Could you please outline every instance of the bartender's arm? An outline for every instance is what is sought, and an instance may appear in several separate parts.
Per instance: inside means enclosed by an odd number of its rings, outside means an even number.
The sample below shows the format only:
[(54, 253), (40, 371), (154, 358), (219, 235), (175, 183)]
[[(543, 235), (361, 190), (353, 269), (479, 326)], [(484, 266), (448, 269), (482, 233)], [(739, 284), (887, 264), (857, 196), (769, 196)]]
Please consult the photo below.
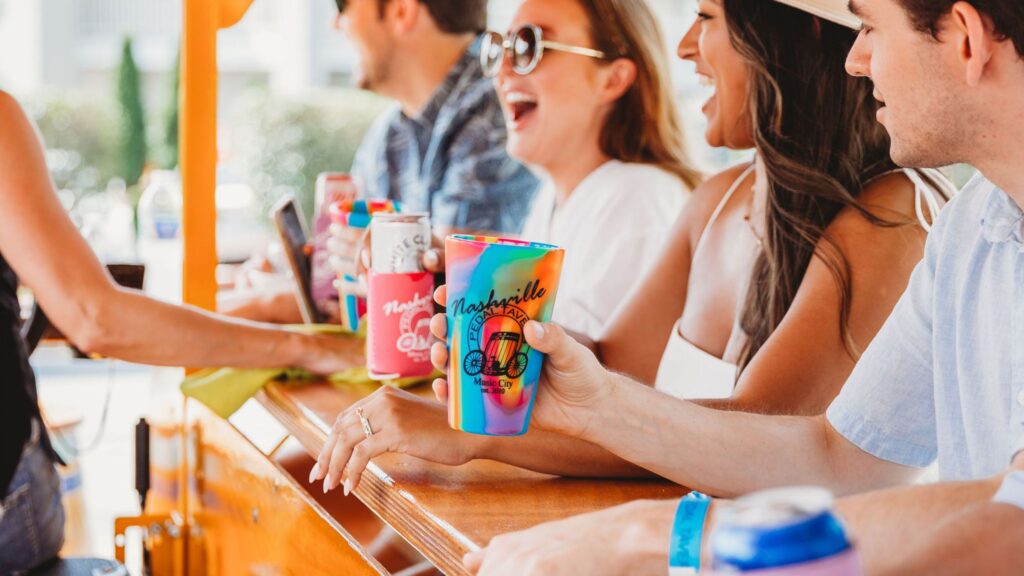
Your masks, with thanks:
[(42, 144), (35, 130), (15, 99), (0, 91), (0, 205), (0, 251), (25, 285), (29, 286), (53, 323), (82, 350), (142, 363), (177, 366), (300, 367), (327, 374), (359, 363), (362, 354), (356, 343), (325, 337), (300, 335), (249, 322), (227, 320), (194, 307), (177, 306), (150, 299), (140, 293), (116, 285), (73, 224), (56, 196), (44, 159)]

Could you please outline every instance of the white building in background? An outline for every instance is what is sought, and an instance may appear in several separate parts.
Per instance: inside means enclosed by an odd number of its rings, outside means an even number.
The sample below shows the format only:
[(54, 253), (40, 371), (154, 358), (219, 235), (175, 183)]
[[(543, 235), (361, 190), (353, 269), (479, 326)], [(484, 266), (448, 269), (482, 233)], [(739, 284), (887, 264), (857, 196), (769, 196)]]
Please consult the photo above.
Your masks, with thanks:
[[(166, 74), (173, 69), (181, 27), (181, 0), (0, 0), (0, 87), (26, 98), (39, 92), (71, 89), (108, 95), (113, 90), (123, 37), (132, 36), (135, 56), (141, 70), (147, 102), (160, 102), (166, 96)], [(320, 88), (349, 85), (356, 58), (345, 36), (333, 28), (336, 11), (334, 0), (256, 0), (240, 24), (219, 34), (220, 102), (229, 102), (246, 87), (262, 86), (279, 95), (299, 95)], [(697, 153), (715, 164), (722, 163), (721, 153), (706, 150), (701, 135), (703, 119), (698, 108), (708, 91), (699, 87), (691, 65), (676, 58), (676, 45), (693, 21), (695, 0), (649, 0), (663, 27), (689, 136)], [(490, 27), (505, 30), (518, 5), (519, 0), (490, 0)]]
[[(181, 0), (0, 0), (0, 85), (17, 94), (30, 94), (50, 88), (110, 89), (119, 60), (122, 38), (133, 37), (135, 57), (147, 82), (172, 69), (177, 52), (181, 27)], [(287, 94), (319, 87), (347, 85), (355, 60), (344, 35), (333, 29), (336, 6), (332, 0), (254, 0), (252, 7), (241, 23), (220, 33), (219, 60), (224, 90), (255, 84), (267, 85), (274, 92)], [(693, 17), (686, 3), (675, 0), (651, 0), (666, 28), (670, 49)], [(491, 0), (491, 25), (504, 29), (519, 2), (515, 0)]]
[[(0, 0), (0, 86), (23, 96), (42, 90), (66, 88), (110, 91), (125, 35), (133, 39), (134, 55), (148, 85), (173, 68), (177, 53), (181, 26), (181, 0)], [(229, 92), (234, 86), (266, 85), (275, 92), (286, 93), (317, 87), (344, 84), (351, 71), (353, 59), (344, 37), (332, 29), (335, 9), (331, 0), (256, 0), (241, 24), (220, 33), (219, 58), (222, 86)]]

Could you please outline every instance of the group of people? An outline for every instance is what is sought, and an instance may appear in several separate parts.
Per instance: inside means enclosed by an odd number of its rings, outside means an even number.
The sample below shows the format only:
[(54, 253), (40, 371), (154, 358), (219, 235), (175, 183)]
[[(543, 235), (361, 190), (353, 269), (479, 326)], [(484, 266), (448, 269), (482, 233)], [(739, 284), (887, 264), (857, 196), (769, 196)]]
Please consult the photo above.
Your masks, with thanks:
[[(433, 383), (440, 403), (385, 387), (339, 416), (309, 480), (351, 491), (371, 457), (393, 450), (452, 465), (483, 457), (551, 474), (595, 477), (659, 476), (724, 499), (770, 487), (813, 484), (831, 488), (870, 574), (1024, 574), (1024, 358), (1024, 144), (1024, 5), (1015, 0), (735, 0), (700, 0), (695, 22), (676, 51), (715, 92), (703, 107), (710, 146), (752, 151), (754, 159), (705, 178), (689, 160), (658, 21), (644, 0), (524, 0), (505, 33), (487, 32), (485, 0), (338, 0), (338, 24), (359, 52), (360, 86), (397, 100), (368, 133), (352, 169), (364, 196), (399, 200), (410, 209), (430, 213), (435, 234), (492, 232), (562, 245), (567, 253), (552, 324), (527, 324), (528, 345), (548, 354), (530, 433), (520, 438), (472, 437), (447, 425), (445, 380)], [(57, 324), (80, 348), (141, 362), (187, 365), (292, 365), (328, 373), (363, 361), (357, 344), (158, 303), (114, 286), (56, 201), (33, 129), (12, 99), (0, 92), (0, 206), (8, 217), (0, 231), (4, 339), (0, 367), (11, 376), (0, 395), (0, 573), (27, 569), (57, 553), (61, 520), (53, 463), (57, 460), (41, 428), (32, 375), (17, 330), (16, 272)], [(503, 536), (465, 562), (481, 575), (665, 573), (669, 560), (677, 501), (644, 501)], [(962, 161), (981, 172), (960, 193), (934, 168)], [(922, 469), (937, 462), (941, 483), (914, 485)], [(242, 315), (259, 320), (280, 313), (269, 300)], [(441, 248), (423, 258), (428, 269), (443, 270)], [(444, 370), (448, 351), (438, 342), (431, 359)], [(448, 327), (439, 315), (431, 329), (442, 340)]]
[[(1024, 118), (1024, 6), (1012, 1), (880, 0), (704, 0), (677, 51), (715, 91), (704, 107), (709, 145), (754, 151), (754, 159), (702, 180), (688, 163), (671, 97), (657, 21), (641, 0), (525, 0), (505, 34), (488, 33), (478, 50), (504, 112), (509, 154), (546, 176), (521, 233), (525, 239), (558, 243), (568, 251), (553, 324), (529, 324), (527, 343), (548, 355), (530, 433), (520, 438), (473, 437), (449, 429), (443, 405), (385, 388), (340, 415), (309, 479), (351, 491), (370, 458), (392, 450), (451, 465), (482, 457), (558, 475), (622, 477), (657, 475), (717, 497), (734, 497), (764, 488), (798, 484), (822, 485), (844, 497), (838, 504), (871, 574), (1024, 573), (1024, 379), (1024, 181), (1016, 173), (1024, 148), (1015, 140)], [(499, 537), (485, 550), (467, 557), (467, 566), (484, 574), (663, 573), (670, 556), (675, 502), (640, 502)], [(933, 168), (963, 162), (981, 171), (960, 193)], [(937, 462), (941, 483), (913, 486), (923, 470)], [(378, 20), (387, 26), (404, 2), (384, 2)], [(439, 342), (431, 354), (438, 369), (446, 368), (448, 350)], [(436, 337), (446, 337), (443, 315), (431, 325)], [(446, 399), (447, 383), (434, 382), (439, 401)]]

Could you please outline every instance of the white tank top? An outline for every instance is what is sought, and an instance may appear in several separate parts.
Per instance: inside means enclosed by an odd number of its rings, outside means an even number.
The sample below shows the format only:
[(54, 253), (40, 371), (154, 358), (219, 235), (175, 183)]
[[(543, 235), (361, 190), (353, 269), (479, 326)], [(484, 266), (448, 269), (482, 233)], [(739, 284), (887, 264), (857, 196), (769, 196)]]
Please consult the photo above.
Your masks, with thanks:
[[(681, 319), (675, 325), (660, 363), (654, 389), (679, 398), (690, 399), (717, 399), (731, 397), (738, 374), (738, 367), (699, 348), (684, 338), (680, 330)], [(915, 185), (915, 207), (919, 222), (926, 231), (930, 231), (931, 225), (940, 210), (940, 195), (948, 199), (955, 195), (958, 189), (937, 170), (901, 169)], [(752, 174), (755, 168), (754, 163), (737, 178), (723, 197), (710, 218), (693, 252), (699, 249), (708, 231), (717, 220), (724, 208), (743, 182)], [(740, 316), (737, 312), (737, 320), (727, 349), (734, 349), (732, 339), (746, 338), (738, 323)], [(879, 178), (893, 172), (889, 172), (875, 177)]]

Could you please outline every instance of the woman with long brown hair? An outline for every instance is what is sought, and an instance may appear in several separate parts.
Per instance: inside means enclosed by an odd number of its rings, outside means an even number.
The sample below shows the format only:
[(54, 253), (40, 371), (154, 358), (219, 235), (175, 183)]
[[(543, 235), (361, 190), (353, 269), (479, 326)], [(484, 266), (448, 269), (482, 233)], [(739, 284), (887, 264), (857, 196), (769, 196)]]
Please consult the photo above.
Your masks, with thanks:
[(620, 301), (657, 257), (682, 206), (702, 178), (689, 164), (673, 95), (663, 38), (655, 18), (642, 0), (535, 0), (522, 3), (507, 34), (489, 32), (482, 37), (481, 56), (486, 74), (492, 76), (506, 115), (509, 154), (546, 175), (548, 182), (538, 193), (521, 235), (527, 240), (559, 244), (566, 252), (554, 319), (573, 330), (597, 338)]
[[(701, 0), (697, 22), (680, 43), (679, 56), (696, 64), (698, 74), (716, 90), (702, 109), (708, 120), (706, 138), (711, 145), (756, 150), (754, 160), (720, 173), (698, 188), (685, 208), (655, 266), (592, 347), (607, 368), (633, 376), (665, 392), (720, 409), (783, 414), (820, 414), (834, 397), (895, 304), (923, 252), (926, 229), (949, 185), (937, 173), (896, 170), (888, 157), (889, 139), (873, 117), (877, 108), (869, 81), (844, 74), (845, 55), (857, 36), (843, 25), (776, 2), (761, 0)], [(593, 445), (534, 428), (522, 439), (476, 437), (444, 431), (443, 407), (432, 408), (403, 394), (383, 391), (361, 406), (374, 431), (372, 443), (356, 432), (361, 421), (351, 413), (341, 415), (319, 461), (317, 473), (354, 486), (367, 458), (384, 448), (449, 463), (485, 457), (549, 473), (581, 475), (646, 475), (645, 462), (630, 464)], [(435, 362), (442, 367), (448, 356), (440, 343), (435, 348)], [(436, 336), (444, 337), (443, 323), (436, 320)], [(446, 384), (440, 380), (435, 387), (443, 398)], [(656, 426), (641, 433), (657, 434)]]

